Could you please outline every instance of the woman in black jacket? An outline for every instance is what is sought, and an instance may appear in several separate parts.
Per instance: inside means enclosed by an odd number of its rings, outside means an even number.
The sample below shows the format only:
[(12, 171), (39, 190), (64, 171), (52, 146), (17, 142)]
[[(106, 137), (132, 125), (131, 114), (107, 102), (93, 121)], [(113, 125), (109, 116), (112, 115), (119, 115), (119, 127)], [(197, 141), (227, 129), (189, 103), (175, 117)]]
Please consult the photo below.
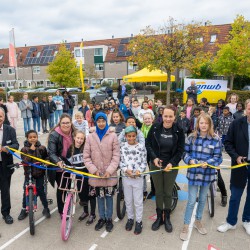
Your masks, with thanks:
[[(62, 159), (66, 159), (68, 149), (72, 145), (73, 139), (73, 133), (75, 129), (72, 123), (72, 120), (69, 114), (63, 113), (60, 118), (59, 123), (52, 130), (49, 135), (48, 142), (48, 152), (49, 158), (52, 163), (57, 164), (60, 169), (63, 165)], [(54, 183), (56, 182), (58, 188), (60, 185), (63, 170), (58, 170), (56, 171), (48, 171), (49, 175), (49, 180), (52, 186), (54, 187)], [(62, 191), (57, 188), (57, 197), (58, 211), (61, 216), (63, 212), (63, 207), (64, 205), (62, 199), (63, 191)], [(66, 186), (66, 181), (61, 185), (64, 187)]]
[[(161, 224), (165, 223), (165, 230), (168, 232), (172, 232), (172, 225), (170, 220), (170, 216), (172, 199), (172, 192), (177, 174), (179, 170), (171, 170), (170, 171), (171, 167), (178, 166), (182, 156), (184, 149), (185, 138), (183, 130), (175, 123), (175, 111), (172, 106), (168, 106), (164, 108), (162, 117), (164, 122), (154, 124), (151, 128), (148, 134), (146, 141), (146, 145), (147, 151), (153, 164), (151, 170), (163, 169), (163, 171), (156, 173), (152, 175), (153, 181), (155, 185), (156, 195), (156, 207), (157, 217), (156, 221), (152, 225), (152, 230), (154, 231), (158, 230)], [(163, 210), (164, 212), (164, 220), (163, 222)]]

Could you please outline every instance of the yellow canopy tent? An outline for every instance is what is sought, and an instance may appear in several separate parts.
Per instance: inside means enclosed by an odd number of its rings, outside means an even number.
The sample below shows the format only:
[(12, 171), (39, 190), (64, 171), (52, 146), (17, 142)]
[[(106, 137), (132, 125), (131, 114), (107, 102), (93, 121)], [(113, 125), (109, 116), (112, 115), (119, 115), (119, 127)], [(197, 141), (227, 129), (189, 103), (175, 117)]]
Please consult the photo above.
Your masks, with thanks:
[[(167, 73), (164, 72), (160, 70), (153, 70), (151, 71), (147, 68), (145, 68), (141, 70), (136, 72), (129, 75), (123, 76), (123, 81), (126, 82), (163, 82), (167, 82)], [(175, 81), (175, 76), (173, 75), (171, 75), (171, 82)], [(160, 90), (161, 88), (161, 83), (160, 85)]]

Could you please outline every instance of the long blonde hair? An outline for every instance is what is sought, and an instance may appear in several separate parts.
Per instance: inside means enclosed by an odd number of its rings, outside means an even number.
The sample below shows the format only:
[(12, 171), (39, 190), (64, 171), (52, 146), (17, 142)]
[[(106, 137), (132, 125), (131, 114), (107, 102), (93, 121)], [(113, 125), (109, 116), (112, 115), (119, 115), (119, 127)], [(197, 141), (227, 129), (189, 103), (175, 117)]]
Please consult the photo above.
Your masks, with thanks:
[(195, 129), (192, 135), (193, 135), (193, 141), (195, 141), (198, 136), (198, 134), (200, 131), (199, 127), (199, 123), (202, 117), (207, 123), (208, 121), (209, 126), (208, 128), (207, 135), (209, 135), (211, 137), (216, 137), (216, 134), (214, 133), (213, 124), (212, 120), (209, 114), (205, 113), (203, 114), (202, 114), (198, 116), (196, 124)]

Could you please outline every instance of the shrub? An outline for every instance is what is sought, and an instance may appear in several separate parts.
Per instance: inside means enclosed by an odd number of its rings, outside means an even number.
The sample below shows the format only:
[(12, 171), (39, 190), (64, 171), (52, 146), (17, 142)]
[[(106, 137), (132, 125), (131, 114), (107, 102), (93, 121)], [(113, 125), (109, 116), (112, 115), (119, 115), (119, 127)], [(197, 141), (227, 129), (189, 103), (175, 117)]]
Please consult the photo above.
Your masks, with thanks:
[(145, 90), (150, 90), (151, 92), (152, 93), (156, 93), (154, 92), (159, 91), (160, 87), (158, 86), (147, 86), (146, 85)]

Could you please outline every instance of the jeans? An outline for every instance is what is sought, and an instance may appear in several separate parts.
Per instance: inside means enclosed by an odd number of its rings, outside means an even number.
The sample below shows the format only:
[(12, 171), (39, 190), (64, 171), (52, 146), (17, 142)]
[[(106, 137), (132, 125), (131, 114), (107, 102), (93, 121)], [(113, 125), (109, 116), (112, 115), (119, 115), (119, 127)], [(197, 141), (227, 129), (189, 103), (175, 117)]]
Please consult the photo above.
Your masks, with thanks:
[[(231, 184), (230, 186), (231, 194), (229, 204), (228, 214), (227, 218), (227, 222), (231, 225), (236, 225), (237, 223), (237, 217), (241, 199), (243, 193), (245, 188), (240, 188), (235, 186)], [(246, 199), (242, 216), (242, 221), (245, 222), (250, 222), (250, 177), (250, 166), (248, 166), (248, 180), (246, 186), (247, 184), (247, 192)]]
[[(33, 128), (35, 131), (40, 132), (40, 117), (35, 117), (37, 118), (33, 118)], [(36, 129), (36, 124), (37, 126), (38, 131)]]
[(185, 224), (189, 225), (190, 223), (193, 211), (196, 201), (198, 190), (199, 188), (198, 208), (197, 206), (196, 216), (196, 220), (200, 220), (202, 219), (203, 211), (205, 206), (207, 195), (209, 189), (209, 185), (205, 186), (192, 185), (188, 185), (188, 200), (185, 212), (184, 220), (184, 224)]
[(226, 135), (222, 135), (221, 140), (223, 146), (224, 146), (225, 138), (226, 140)]
[(68, 113), (72, 118), (73, 114), (73, 109), (69, 109), (68, 112)]
[(25, 133), (31, 129), (30, 122), (31, 124), (31, 118), (23, 118), (24, 126), (24, 131)]
[(57, 125), (58, 121), (63, 113), (63, 110), (56, 110), (55, 113), (55, 122)]
[(49, 116), (49, 127), (51, 130), (54, 126), (55, 122), (55, 114), (53, 113), (52, 112)]
[[(101, 219), (112, 219), (113, 209), (113, 196), (107, 196), (107, 195), (104, 197), (97, 197), (98, 204), (98, 208), (99, 216)], [(106, 202), (106, 209), (105, 206), (105, 200)]]
[(47, 119), (42, 119), (42, 126), (43, 132), (46, 132), (47, 130)]

